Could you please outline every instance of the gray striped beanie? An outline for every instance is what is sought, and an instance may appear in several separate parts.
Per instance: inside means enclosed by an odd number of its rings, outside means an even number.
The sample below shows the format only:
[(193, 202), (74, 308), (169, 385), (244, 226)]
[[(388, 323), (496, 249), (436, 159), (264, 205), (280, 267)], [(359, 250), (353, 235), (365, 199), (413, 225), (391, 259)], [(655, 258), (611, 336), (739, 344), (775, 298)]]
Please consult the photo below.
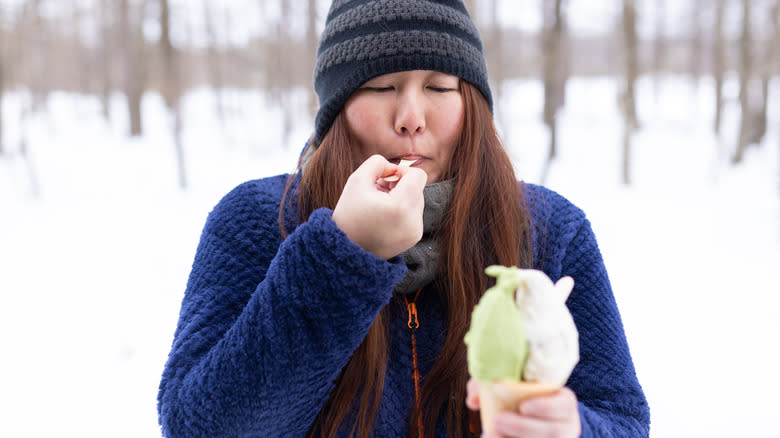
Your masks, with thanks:
[(318, 50), (313, 82), (321, 104), (315, 120), (315, 142), (319, 144), (348, 99), (363, 83), (379, 75), (410, 70), (432, 70), (454, 75), (476, 86), (481, 91), (492, 111), (492, 99), (488, 81), (487, 69), (479, 33), (461, 0), (334, 0), (330, 8)]

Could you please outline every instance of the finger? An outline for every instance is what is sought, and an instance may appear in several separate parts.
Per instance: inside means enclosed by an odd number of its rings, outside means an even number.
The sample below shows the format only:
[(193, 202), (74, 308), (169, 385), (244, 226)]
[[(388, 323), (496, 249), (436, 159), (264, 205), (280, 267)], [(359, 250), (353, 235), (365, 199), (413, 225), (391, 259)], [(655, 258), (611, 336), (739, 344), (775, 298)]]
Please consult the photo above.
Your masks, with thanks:
[(393, 178), (391, 177), (381, 178), (376, 179), (375, 184), (377, 188), (383, 192), (387, 193), (394, 189), (397, 184), (398, 183), (392, 180), (388, 180), (387, 178)]
[(467, 383), (467, 389), (466, 404), (469, 409), (476, 411), (480, 409), (479, 390), (479, 382), (471, 377)]
[(541, 419), (554, 420), (562, 420), (570, 418), (577, 410), (577, 399), (575, 394), (568, 388), (564, 387), (554, 393), (549, 395), (530, 398), (520, 403), (518, 410), (522, 415)]
[(558, 425), (541, 419), (519, 415), (514, 413), (504, 412), (496, 415), (495, 420), (495, 430), (502, 436), (554, 436), (549, 432)]
[(581, 435), (581, 427), (578, 417), (565, 421), (556, 421), (524, 416), (509, 412), (504, 412), (496, 415), (495, 422), (496, 431), (503, 436), (511, 437), (518, 436), (540, 436), (573, 437)]
[(420, 222), (422, 225), (422, 215), (424, 207), (424, 198), (423, 193), (427, 177), (424, 171), (417, 169), (402, 169), (403, 174), (390, 193), (390, 196), (399, 207), (406, 209), (411, 209), (410, 212), (419, 213)]
[(352, 175), (363, 181), (369, 181), (373, 183), (379, 178), (391, 175), (396, 172), (397, 165), (393, 164), (388, 161), (381, 155), (375, 154), (364, 161)]
[(397, 171), (400, 177), (395, 188), (405, 191), (416, 193), (420, 191), (425, 185), (427, 181), (427, 174), (422, 169), (406, 167), (397, 167)]

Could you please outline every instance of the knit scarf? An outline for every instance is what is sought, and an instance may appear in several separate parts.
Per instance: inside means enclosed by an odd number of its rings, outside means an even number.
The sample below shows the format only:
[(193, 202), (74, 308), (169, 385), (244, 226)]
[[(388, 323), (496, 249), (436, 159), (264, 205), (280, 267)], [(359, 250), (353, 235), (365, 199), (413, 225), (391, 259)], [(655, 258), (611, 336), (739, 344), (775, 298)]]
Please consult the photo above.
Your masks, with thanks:
[(433, 280), (438, 272), (441, 249), (441, 243), (436, 233), (449, 206), (454, 188), (454, 180), (446, 180), (424, 186), (423, 237), (419, 242), (401, 254), (408, 269), (407, 273), (403, 280), (395, 286), (394, 292), (404, 294), (413, 293)]

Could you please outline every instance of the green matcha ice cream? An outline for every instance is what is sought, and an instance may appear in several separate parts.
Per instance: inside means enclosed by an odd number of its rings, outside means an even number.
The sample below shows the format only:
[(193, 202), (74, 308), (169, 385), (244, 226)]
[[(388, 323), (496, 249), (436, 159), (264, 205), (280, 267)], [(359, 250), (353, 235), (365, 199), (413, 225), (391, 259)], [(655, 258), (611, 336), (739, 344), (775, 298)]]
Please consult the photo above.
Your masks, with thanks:
[(520, 381), (527, 354), (527, 341), (522, 316), (515, 303), (515, 293), (521, 281), (514, 275), (516, 268), (509, 268), (501, 266), (491, 266), (486, 269), (486, 274), (498, 278), (495, 286), (487, 290), (473, 311), (471, 326), (464, 339), (469, 349), (467, 355), (469, 372), (471, 376), (483, 382), (492, 382), (498, 380)]

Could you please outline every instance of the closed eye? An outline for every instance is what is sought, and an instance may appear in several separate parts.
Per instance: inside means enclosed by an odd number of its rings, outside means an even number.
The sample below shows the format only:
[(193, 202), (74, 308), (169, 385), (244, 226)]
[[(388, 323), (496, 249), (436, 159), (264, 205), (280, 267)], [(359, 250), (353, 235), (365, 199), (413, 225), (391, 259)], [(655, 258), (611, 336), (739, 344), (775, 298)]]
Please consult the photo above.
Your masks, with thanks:
[(431, 90), (440, 93), (444, 93), (452, 91), (454, 91), (456, 90), (452, 88), (440, 87), (427, 87)]
[(394, 88), (390, 86), (391, 87), (364, 87), (364, 89), (371, 91), (382, 93), (385, 92), (389, 92), (394, 90)]

